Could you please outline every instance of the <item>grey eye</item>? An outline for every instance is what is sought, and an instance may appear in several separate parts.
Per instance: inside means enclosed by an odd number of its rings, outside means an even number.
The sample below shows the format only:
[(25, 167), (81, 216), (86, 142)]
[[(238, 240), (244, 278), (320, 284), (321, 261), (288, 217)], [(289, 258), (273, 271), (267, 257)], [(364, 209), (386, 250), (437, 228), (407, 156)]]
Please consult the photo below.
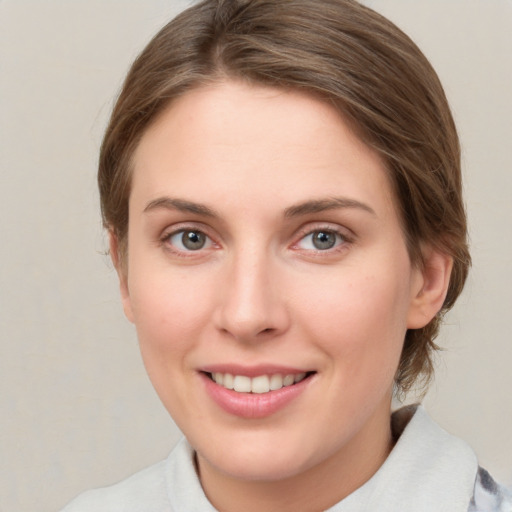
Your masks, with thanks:
[(197, 250), (203, 248), (205, 244), (206, 240), (206, 236), (202, 233), (194, 231), (185, 231), (182, 236), (182, 240), (183, 246), (190, 250)]
[(211, 241), (209, 237), (200, 231), (194, 230), (183, 230), (175, 233), (169, 237), (170, 244), (182, 251), (197, 251), (205, 248), (211, 246)]
[(312, 233), (312, 243), (315, 248), (319, 250), (324, 250), (329, 249), (335, 246), (337, 239), (337, 234), (333, 232), (325, 231), (319, 231)]
[(313, 231), (301, 239), (298, 245), (301, 249), (317, 251), (325, 251), (343, 244), (345, 241), (344, 237), (338, 232), (325, 229), (326, 230), (319, 230)]

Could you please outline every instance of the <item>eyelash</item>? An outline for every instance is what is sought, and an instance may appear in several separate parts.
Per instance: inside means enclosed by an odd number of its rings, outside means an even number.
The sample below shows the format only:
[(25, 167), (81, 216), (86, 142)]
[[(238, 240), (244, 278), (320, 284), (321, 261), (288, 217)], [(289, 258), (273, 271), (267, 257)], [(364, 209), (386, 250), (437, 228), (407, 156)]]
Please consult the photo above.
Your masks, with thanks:
[[(342, 229), (331, 225), (326, 225), (322, 226), (316, 226), (313, 228), (306, 228), (301, 232), (297, 241), (292, 246), (292, 248), (296, 248), (305, 252), (310, 255), (319, 256), (324, 256), (334, 254), (347, 248), (347, 246), (353, 243), (353, 236), (348, 234), (346, 229)], [(302, 249), (298, 245), (307, 238), (321, 233), (335, 235), (336, 238), (334, 246), (323, 249), (314, 248)], [(312, 240), (310, 244), (314, 244)]]
[[(300, 232), (299, 237), (290, 247), (311, 255), (319, 256), (336, 253), (347, 248), (347, 245), (353, 243), (353, 237), (345, 232), (348, 231), (332, 226), (316, 226), (313, 228), (305, 228)], [(205, 229), (194, 226), (179, 226), (171, 231), (167, 231), (160, 239), (160, 243), (166, 247), (166, 249), (183, 258), (199, 256), (204, 250), (219, 247), (212, 237), (208, 235)], [(183, 235), (188, 232), (203, 235), (206, 239), (206, 247), (201, 247), (196, 250), (184, 248), (178, 248), (170, 241), (179, 234), (183, 239)], [(312, 248), (302, 248), (298, 245), (307, 238), (320, 233), (331, 234), (335, 235), (336, 239), (333, 247), (329, 247), (324, 249)]]
[[(194, 226), (180, 226), (170, 231), (166, 231), (160, 239), (160, 243), (165, 246), (166, 249), (181, 257), (195, 257), (205, 249), (209, 249), (217, 245), (213, 238), (207, 234), (205, 229)], [(173, 238), (181, 234), (183, 240), (183, 235), (188, 232), (189, 233), (194, 233), (205, 236), (207, 247), (201, 247), (197, 250), (193, 250), (185, 248), (182, 249), (176, 248), (176, 245), (171, 243)]]

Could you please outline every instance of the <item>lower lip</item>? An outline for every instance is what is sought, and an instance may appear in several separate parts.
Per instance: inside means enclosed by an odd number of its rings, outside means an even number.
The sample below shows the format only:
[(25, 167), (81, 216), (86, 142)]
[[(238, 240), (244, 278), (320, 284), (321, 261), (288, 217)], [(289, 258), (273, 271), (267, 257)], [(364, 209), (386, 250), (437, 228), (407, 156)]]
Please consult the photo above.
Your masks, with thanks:
[(297, 383), (290, 386), (286, 386), (278, 390), (260, 394), (254, 393), (241, 393), (227, 389), (217, 384), (207, 374), (199, 373), (202, 378), (207, 392), (214, 402), (225, 411), (231, 414), (242, 418), (253, 419), (265, 418), (283, 409), (291, 402), (301, 395), (305, 391), (311, 380), (310, 376)]

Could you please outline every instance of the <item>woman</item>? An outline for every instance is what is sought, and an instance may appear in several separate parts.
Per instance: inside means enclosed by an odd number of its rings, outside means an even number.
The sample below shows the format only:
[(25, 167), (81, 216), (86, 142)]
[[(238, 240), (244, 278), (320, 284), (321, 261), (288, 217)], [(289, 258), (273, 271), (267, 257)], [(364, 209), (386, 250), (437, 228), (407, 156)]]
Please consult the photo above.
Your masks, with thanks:
[(442, 87), (430, 64), (408, 37), (381, 16), (351, 0), (230, 1), (207, 0), (187, 10), (161, 30), (133, 64), (116, 105), (103, 143), (98, 170), (102, 210), (126, 315), (136, 326), (144, 362), (157, 394), (185, 436), (167, 460), (111, 488), (84, 494), (64, 510), (253, 511), (458, 510), (510, 510), (512, 500), (478, 464), (470, 448), (435, 425), (421, 408), (405, 408), (391, 415), (392, 393), (404, 394), (414, 385), (426, 385), (432, 373), (431, 358), (442, 315), (453, 306), (464, 285), (470, 261), (462, 196), (458, 137)]

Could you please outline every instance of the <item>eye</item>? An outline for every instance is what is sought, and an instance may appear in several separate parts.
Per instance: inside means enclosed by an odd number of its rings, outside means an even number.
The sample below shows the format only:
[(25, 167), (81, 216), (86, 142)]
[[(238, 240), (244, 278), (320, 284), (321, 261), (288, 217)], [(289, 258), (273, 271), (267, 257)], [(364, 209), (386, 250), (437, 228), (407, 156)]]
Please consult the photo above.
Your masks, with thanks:
[(320, 230), (316, 230), (306, 235), (298, 242), (297, 246), (302, 249), (320, 251), (324, 251), (335, 248), (345, 242), (345, 238), (339, 233), (332, 230), (322, 229)]
[(166, 241), (177, 250), (186, 252), (191, 251), (197, 251), (211, 247), (213, 243), (211, 239), (205, 234), (198, 230), (181, 230), (171, 234), (166, 237)]

